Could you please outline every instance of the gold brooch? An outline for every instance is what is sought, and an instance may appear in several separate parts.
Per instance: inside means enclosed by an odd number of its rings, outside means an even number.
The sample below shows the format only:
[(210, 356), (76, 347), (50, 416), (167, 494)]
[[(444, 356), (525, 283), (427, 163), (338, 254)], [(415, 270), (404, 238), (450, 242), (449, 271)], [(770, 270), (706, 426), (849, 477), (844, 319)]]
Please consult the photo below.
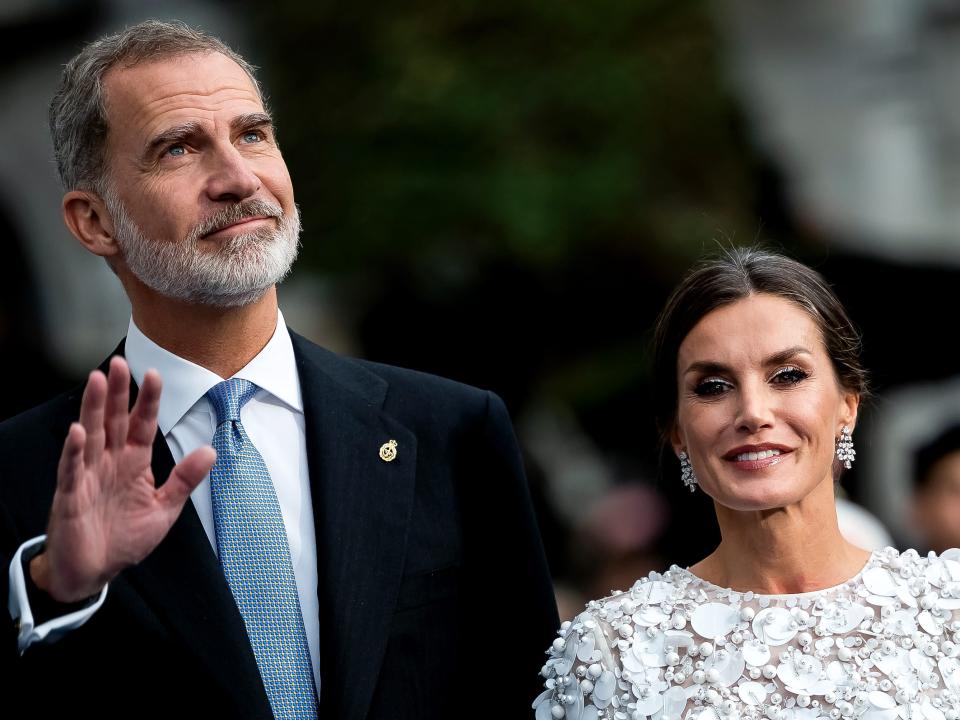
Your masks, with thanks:
[(397, 441), (392, 439), (380, 446), (379, 453), (380, 458), (385, 462), (392, 462), (397, 456)]

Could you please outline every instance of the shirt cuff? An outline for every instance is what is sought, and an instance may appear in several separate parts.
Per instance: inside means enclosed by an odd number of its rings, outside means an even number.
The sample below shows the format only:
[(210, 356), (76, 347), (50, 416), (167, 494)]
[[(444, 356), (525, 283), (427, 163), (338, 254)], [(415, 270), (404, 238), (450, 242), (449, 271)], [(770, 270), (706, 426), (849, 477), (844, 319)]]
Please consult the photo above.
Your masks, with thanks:
[(25, 561), (40, 552), (46, 539), (46, 535), (41, 535), (22, 544), (12, 559), (9, 569), (9, 590), (8, 607), (11, 617), (18, 626), (18, 649), (22, 655), (30, 645), (39, 642), (53, 642), (69, 632), (83, 625), (102, 606), (107, 594), (107, 586), (96, 596), (89, 605), (37, 624), (30, 603), (27, 588), (27, 579), (24, 571)]

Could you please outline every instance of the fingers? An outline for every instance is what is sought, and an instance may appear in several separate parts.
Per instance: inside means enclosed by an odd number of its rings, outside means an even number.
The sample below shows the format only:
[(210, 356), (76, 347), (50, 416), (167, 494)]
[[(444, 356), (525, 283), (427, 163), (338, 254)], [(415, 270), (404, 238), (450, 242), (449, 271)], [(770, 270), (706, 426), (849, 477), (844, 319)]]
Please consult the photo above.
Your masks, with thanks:
[(90, 373), (87, 384), (84, 391), (81, 405), (79, 422), (83, 426), (86, 436), (86, 445), (84, 449), (84, 460), (86, 464), (91, 466), (98, 463), (104, 447), (105, 434), (104, 427), (104, 414), (107, 389), (107, 381), (102, 372), (96, 370)]
[(169, 508), (178, 510), (186, 501), (190, 494), (210, 471), (216, 459), (216, 453), (212, 447), (204, 446), (192, 452), (185, 457), (175, 466), (168, 479), (157, 491), (158, 500)]
[(143, 383), (139, 391), (136, 402), (130, 416), (129, 422), (128, 443), (151, 447), (156, 432), (161, 392), (161, 380), (159, 374), (154, 370), (149, 370), (144, 377)]
[(104, 425), (106, 433), (106, 447), (119, 451), (126, 444), (129, 419), (129, 396), (130, 376), (128, 367), (125, 360), (119, 357), (112, 357), (110, 363), (104, 419)]
[(58, 489), (63, 492), (70, 492), (75, 489), (83, 473), (85, 448), (87, 439), (87, 434), (83, 426), (79, 423), (72, 423), (69, 429), (60, 458), (58, 466)]

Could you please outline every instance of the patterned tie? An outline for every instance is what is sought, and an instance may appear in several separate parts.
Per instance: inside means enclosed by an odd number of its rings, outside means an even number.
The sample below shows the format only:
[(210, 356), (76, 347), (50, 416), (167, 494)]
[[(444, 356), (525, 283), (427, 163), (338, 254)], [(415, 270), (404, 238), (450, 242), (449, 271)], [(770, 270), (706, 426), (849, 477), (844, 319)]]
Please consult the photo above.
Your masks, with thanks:
[(274, 715), (277, 719), (316, 720), (318, 711), (311, 662), (285, 529), (275, 490), (264, 461), (240, 423), (240, 410), (259, 388), (249, 381), (236, 378), (220, 383), (206, 393), (217, 414), (217, 426), (212, 443), (218, 457), (210, 473), (210, 482), (219, 561), (243, 619)]

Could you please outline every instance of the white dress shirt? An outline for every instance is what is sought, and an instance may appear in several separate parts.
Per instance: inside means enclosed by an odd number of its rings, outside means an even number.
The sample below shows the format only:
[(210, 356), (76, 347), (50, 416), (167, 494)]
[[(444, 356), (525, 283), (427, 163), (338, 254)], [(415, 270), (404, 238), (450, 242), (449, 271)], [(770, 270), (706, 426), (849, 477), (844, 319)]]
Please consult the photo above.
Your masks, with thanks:
[[(241, 420), (248, 435), (262, 456), (275, 487), (286, 530), (316, 685), (319, 694), (319, 604), (317, 592), (317, 567), (316, 538), (307, 463), (302, 396), (292, 343), (282, 316), (279, 311), (276, 332), (261, 352), (233, 376), (248, 380), (261, 388), (241, 410)], [(198, 447), (210, 444), (216, 428), (216, 414), (205, 392), (223, 380), (215, 373), (171, 353), (147, 338), (131, 319), (125, 346), (125, 355), (135, 382), (141, 387), (146, 370), (153, 368), (159, 372), (163, 382), (158, 419), (158, 425), (176, 462)], [(96, 612), (105, 597), (106, 587), (94, 606), (33, 628), (26, 595), (20, 559), (23, 550), (38, 542), (38, 537), (24, 544), (11, 562), (10, 605), (11, 616), (21, 618), (20, 645), (22, 651), (33, 642), (51, 639), (80, 625)], [(190, 496), (212, 548), (217, 551), (209, 478), (205, 478)]]

